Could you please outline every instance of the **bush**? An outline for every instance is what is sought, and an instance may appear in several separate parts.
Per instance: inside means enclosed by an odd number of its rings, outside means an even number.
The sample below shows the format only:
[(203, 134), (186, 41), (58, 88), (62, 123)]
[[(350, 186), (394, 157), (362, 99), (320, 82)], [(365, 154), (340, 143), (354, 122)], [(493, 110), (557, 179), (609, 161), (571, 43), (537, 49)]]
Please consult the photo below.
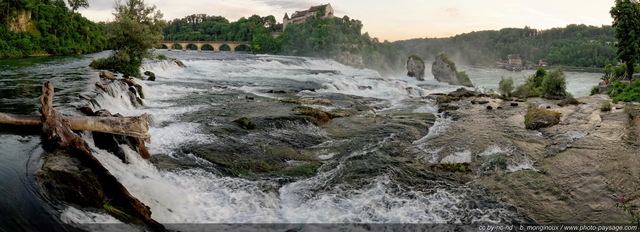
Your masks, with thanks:
[(536, 72), (531, 78), (531, 83), (533, 84), (533, 88), (538, 88), (542, 87), (542, 83), (544, 79), (544, 78), (547, 74), (546, 70), (542, 68), (539, 68)]
[(600, 110), (603, 112), (608, 112), (612, 110), (612, 107), (610, 102), (607, 102), (605, 103), (600, 106)]
[(501, 80), (499, 83), (499, 90), (503, 95), (508, 97), (511, 96), (511, 93), (514, 89), (514, 82), (512, 78), (504, 79), (504, 77), (503, 76)]
[(528, 82), (516, 87), (516, 88), (512, 95), (516, 97), (522, 98), (535, 97), (539, 97), (543, 95), (541, 88), (534, 88), (532, 82)]
[(156, 58), (162, 60), (167, 60), (168, 59), (166, 55), (162, 54), (158, 54)]
[(614, 82), (608, 89), (608, 93), (611, 97), (614, 102), (622, 101), (627, 102), (640, 102), (640, 80), (634, 80), (631, 84), (627, 84), (623, 82), (619, 81)]
[(544, 97), (547, 98), (557, 99), (558, 98), (564, 98), (568, 95), (566, 91), (566, 81), (564, 73), (562, 68), (558, 68), (553, 71), (547, 74), (544, 78), (542, 82), (542, 90), (544, 93)]
[(456, 70), (456, 75), (457, 79), (461, 85), (469, 86), (473, 87), (473, 84), (470, 79), (468, 75), (464, 71), (462, 72), (457, 72)]
[(595, 86), (591, 89), (590, 96), (596, 95), (594, 94), (599, 94), (600, 92), (600, 90), (599, 86)]

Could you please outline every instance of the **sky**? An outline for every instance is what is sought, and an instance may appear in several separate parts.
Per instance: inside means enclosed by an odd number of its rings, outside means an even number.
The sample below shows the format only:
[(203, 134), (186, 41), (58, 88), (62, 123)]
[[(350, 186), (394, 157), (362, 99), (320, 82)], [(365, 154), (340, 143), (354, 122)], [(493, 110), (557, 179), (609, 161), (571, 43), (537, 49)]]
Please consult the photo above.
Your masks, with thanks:
[[(331, 1), (301, 0), (189, 0), (185, 1), (167, 0), (144, 0), (149, 5), (155, 5), (164, 15), (165, 20), (180, 18), (193, 14), (203, 14), (222, 16), (232, 21), (255, 14), (262, 16), (273, 15), (281, 23), (284, 14), (307, 9), (311, 6), (330, 3), (335, 11), (335, 15), (339, 17), (347, 15), (352, 19), (359, 19), (364, 25), (362, 33), (366, 32), (382, 41), (386, 40), (393, 41), (420, 38), (448, 37), (473, 31), (494, 30), (510, 27), (522, 28), (526, 26), (536, 29), (548, 29), (556, 27), (563, 27), (569, 24), (582, 24), (599, 26), (612, 24), (612, 20), (609, 11), (614, 4), (614, 0), (418, 0), (335, 0)], [(89, 0), (90, 8), (78, 10), (86, 17), (96, 22), (113, 20), (113, 7), (116, 0)]]

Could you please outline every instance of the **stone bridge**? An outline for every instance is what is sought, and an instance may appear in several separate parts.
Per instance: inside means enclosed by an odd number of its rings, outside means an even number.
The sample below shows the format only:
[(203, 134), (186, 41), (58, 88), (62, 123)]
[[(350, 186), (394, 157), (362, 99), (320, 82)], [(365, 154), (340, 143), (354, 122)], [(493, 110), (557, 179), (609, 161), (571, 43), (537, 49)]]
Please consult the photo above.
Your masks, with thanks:
[(230, 47), (230, 52), (235, 52), (236, 48), (242, 45), (247, 45), (245, 46), (251, 47), (251, 43), (247, 41), (164, 41), (160, 44), (166, 46), (169, 51), (171, 51), (175, 45), (180, 45), (183, 51), (186, 51), (189, 45), (194, 45), (200, 53), (203, 46), (208, 45), (212, 46), (214, 52), (220, 52), (220, 46), (226, 45)]

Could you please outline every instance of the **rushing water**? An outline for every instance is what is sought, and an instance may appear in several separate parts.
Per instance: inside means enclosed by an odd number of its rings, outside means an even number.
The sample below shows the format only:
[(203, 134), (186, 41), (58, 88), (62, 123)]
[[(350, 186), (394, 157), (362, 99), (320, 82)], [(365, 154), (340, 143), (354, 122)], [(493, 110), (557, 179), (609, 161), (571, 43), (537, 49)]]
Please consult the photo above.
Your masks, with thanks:
[[(416, 176), (404, 172), (399, 165), (385, 163), (385, 150), (399, 135), (395, 133), (365, 135), (349, 140), (332, 138), (322, 128), (309, 123), (292, 123), (249, 134), (241, 138), (230, 138), (217, 130), (227, 124), (227, 112), (238, 111), (237, 105), (250, 95), (261, 101), (283, 98), (272, 90), (281, 90), (297, 97), (331, 97), (337, 102), (341, 99), (378, 99), (367, 102), (375, 108), (377, 113), (402, 109), (412, 112), (435, 112), (438, 108), (421, 98), (431, 93), (452, 91), (459, 87), (436, 82), (433, 78), (420, 82), (406, 76), (382, 77), (375, 71), (351, 68), (332, 61), (299, 57), (259, 56), (247, 54), (203, 53), (172, 51), (163, 51), (167, 56), (182, 59), (188, 68), (180, 68), (171, 62), (151, 62), (143, 65), (143, 69), (155, 72), (158, 79), (154, 82), (142, 82), (146, 97), (143, 106), (135, 107), (125, 98), (92, 93), (93, 85), (98, 79), (97, 71), (86, 67), (90, 61), (107, 53), (83, 56), (0, 61), (0, 111), (21, 114), (36, 114), (41, 83), (52, 79), (56, 85), (55, 107), (65, 114), (78, 115), (74, 107), (87, 104), (76, 97), (80, 92), (94, 97), (101, 108), (125, 115), (152, 114), (154, 123), (150, 130), (152, 140), (148, 147), (155, 163), (143, 159), (126, 148), (128, 164), (104, 151), (94, 147), (95, 154), (132, 194), (152, 209), (153, 218), (162, 223), (468, 223), (509, 223), (519, 216), (513, 210), (472, 186)], [(17, 135), (15, 129), (4, 127), (0, 132), (0, 228), (38, 228), (37, 224), (56, 224), (61, 229), (77, 224), (117, 222), (112, 217), (63, 205), (46, 199), (34, 182), (33, 174), (39, 167), (43, 153), (38, 137), (26, 132)], [(312, 141), (299, 146), (315, 151), (314, 156), (323, 161), (316, 175), (299, 179), (267, 178), (241, 178), (226, 174), (219, 166), (207, 160), (206, 156), (228, 147), (230, 142), (240, 144), (275, 143), (279, 141), (297, 141), (301, 136)], [(496, 89), (501, 77), (513, 77), (517, 85), (534, 71), (514, 72), (492, 69), (464, 68), (479, 89)], [(568, 89), (575, 96), (585, 96), (598, 81), (599, 74), (567, 72)], [(446, 132), (446, 123), (453, 123), (440, 118), (423, 141)], [(377, 170), (361, 175), (357, 160), (364, 160)], [(335, 147), (349, 148), (338, 151), (330, 149)], [(239, 151), (255, 149), (240, 146)], [(269, 114), (271, 109), (263, 109), (264, 114)]]

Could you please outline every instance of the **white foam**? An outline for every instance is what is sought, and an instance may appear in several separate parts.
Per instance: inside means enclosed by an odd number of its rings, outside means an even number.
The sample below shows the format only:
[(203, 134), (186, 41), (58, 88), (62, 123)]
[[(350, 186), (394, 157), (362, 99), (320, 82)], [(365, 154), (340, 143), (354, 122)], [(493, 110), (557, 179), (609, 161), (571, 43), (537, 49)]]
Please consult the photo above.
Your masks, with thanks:
[(440, 161), (440, 163), (468, 163), (472, 161), (471, 158), (471, 152), (467, 150), (459, 152), (457, 152), (447, 156)]
[(530, 157), (525, 156), (519, 162), (517, 161), (513, 161), (507, 165), (507, 173), (510, 173), (523, 170), (530, 170), (537, 171), (539, 170), (534, 167), (534, 161), (529, 158)]
[(500, 147), (496, 145), (492, 145), (488, 147), (482, 152), (477, 154), (477, 156), (482, 157), (489, 156), (497, 154), (505, 154), (509, 155), (514, 151), (511, 149), (503, 149)]
[(66, 209), (64, 209), (60, 215), (60, 220), (65, 223), (70, 224), (74, 224), (78, 225), (85, 224), (108, 223), (114, 223), (121, 224), (122, 222), (111, 216), (107, 214), (80, 210), (69, 205)]

